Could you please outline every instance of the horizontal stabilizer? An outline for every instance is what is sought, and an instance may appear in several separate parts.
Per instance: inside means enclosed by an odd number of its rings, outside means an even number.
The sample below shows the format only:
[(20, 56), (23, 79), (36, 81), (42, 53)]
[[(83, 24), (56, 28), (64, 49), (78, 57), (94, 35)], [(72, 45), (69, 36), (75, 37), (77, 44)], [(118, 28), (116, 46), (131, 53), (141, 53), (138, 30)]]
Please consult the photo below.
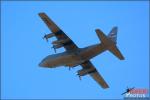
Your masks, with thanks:
[(98, 37), (102, 43), (106, 43), (107, 41), (107, 36), (99, 29), (94, 30), (96, 31)]
[(120, 51), (119, 50), (116, 46), (115, 44), (114, 46), (113, 46), (110, 48), (108, 50), (117, 57), (121, 60), (124, 60), (124, 58)]

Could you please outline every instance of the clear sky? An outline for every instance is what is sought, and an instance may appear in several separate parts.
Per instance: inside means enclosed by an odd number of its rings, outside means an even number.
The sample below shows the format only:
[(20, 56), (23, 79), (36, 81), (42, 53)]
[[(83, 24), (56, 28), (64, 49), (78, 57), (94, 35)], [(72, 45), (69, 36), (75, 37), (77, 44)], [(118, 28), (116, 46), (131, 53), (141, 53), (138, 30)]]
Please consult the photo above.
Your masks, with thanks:
[[(120, 99), (124, 97), (120, 94), (128, 87), (144, 88), (148, 89), (149, 85), (149, 6), (148, 1), (131, 2), (129, 1), (119, 2), (115, 1), (111, 2), (87, 1), (83, 2), (81, 1), (67, 2), (69, 1), (56, 2), (52, 1), (46, 2), (37, 1), (23, 2), (25, 1), (18, 2), (12, 1), (14, 2), (2, 1), (1, 4), (1, 82), (2, 98), (9, 99), (11, 98), (16, 99), (69, 99), (103, 99), (101, 98), (109, 99), (111, 98), (116, 99), (116, 98)], [(50, 69), (40, 68), (38, 65), (41, 60), (47, 55), (54, 54), (54, 50), (51, 49), (52, 45), (51, 43), (55, 38), (50, 39), (48, 43), (42, 39), (45, 33), (51, 33), (47, 27), (43, 22), (38, 15), (39, 12), (45, 12), (74, 42), (80, 47), (85, 47), (100, 42), (94, 30), (97, 28), (100, 28), (107, 35), (113, 26), (118, 26), (118, 32), (117, 45), (120, 50), (125, 57), (125, 61), (121, 61), (107, 51), (99, 55), (91, 60), (97, 69), (101, 74), (108, 84), (109, 84), (110, 88), (105, 90), (100, 87), (90, 76), (84, 76), (80, 82), (79, 78), (75, 75), (77, 70), (82, 68), (78, 66), (70, 71), (65, 67), (61, 67), (54, 69)], [(56, 51), (59, 53), (64, 51), (64, 49), (60, 49)]]

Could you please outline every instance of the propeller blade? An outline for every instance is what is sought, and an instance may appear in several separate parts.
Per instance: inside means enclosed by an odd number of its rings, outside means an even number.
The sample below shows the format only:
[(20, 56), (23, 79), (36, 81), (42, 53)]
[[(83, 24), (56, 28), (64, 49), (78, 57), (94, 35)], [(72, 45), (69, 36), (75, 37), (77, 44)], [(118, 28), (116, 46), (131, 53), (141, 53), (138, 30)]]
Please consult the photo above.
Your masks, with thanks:
[(43, 38), (44, 40), (46, 37), (46, 33)]
[(56, 49), (54, 48), (55, 53), (56, 53)]
[(81, 80), (81, 76), (79, 74), (79, 80)]
[(47, 43), (48, 41), (48, 39), (46, 38)]
[(46, 33), (43, 38), (44, 39), (48, 42), (48, 38), (46, 37)]
[(54, 49), (55, 54), (56, 52), (56, 48), (53, 46), (50, 48)]
[(78, 73), (75, 75), (78, 75), (80, 81), (81, 80), (82, 80), (80, 75)]
[(72, 67), (69, 67), (69, 72), (71, 68)]

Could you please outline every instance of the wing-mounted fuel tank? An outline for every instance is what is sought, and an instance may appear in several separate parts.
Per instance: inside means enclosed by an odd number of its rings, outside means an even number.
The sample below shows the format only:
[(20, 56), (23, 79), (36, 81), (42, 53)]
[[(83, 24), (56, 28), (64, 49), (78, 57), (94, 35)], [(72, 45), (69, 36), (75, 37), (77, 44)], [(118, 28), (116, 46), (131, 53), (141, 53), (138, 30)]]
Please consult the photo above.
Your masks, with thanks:
[(91, 68), (87, 68), (83, 69), (77, 71), (77, 75), (78, 75), (80, 80), (81, 80), (81, 76), (82, 76), (92, 73), (96, 72), (96, 69), (92, 67)]
[(54, 33), (49, 33), (51, 34), (45, 34), (43, 38), (44, 40), (45, 38), (47, 42), (49, 37), (50, 38), (54, 36)]

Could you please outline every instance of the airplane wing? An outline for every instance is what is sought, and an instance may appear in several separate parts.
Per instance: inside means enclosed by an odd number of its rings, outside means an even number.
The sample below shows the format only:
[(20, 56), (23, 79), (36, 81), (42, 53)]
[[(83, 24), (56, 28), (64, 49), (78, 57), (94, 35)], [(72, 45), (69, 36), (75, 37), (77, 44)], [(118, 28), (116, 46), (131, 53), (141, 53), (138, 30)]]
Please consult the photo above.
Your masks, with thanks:
[(87, 68), (91, 68), (96, 69), (94, 71), (89, 73), (89, 74), (101, 87), (105, 89), (110, 87), (108, 85), (103, 78), (99, 73), (94, 66), (90, 61), (87, 61), (84, 63), (80, 65), (84, 68), (82, 69)]
[(45, 13), (39, 13), (39, 15), (41, 18), (51, 31), (52, 33), (50, 34), (54, 34), (55, 37), (56, 35), (57, 40), (63, 41), (61, 40), (67, 40), (67, 42), (63, 43), (65, 42), (61, 42), (61, 45), (63, 45), (63, 47), (67, 50), (77, 49), (78, 48), (76, 44), (61, 30)]

